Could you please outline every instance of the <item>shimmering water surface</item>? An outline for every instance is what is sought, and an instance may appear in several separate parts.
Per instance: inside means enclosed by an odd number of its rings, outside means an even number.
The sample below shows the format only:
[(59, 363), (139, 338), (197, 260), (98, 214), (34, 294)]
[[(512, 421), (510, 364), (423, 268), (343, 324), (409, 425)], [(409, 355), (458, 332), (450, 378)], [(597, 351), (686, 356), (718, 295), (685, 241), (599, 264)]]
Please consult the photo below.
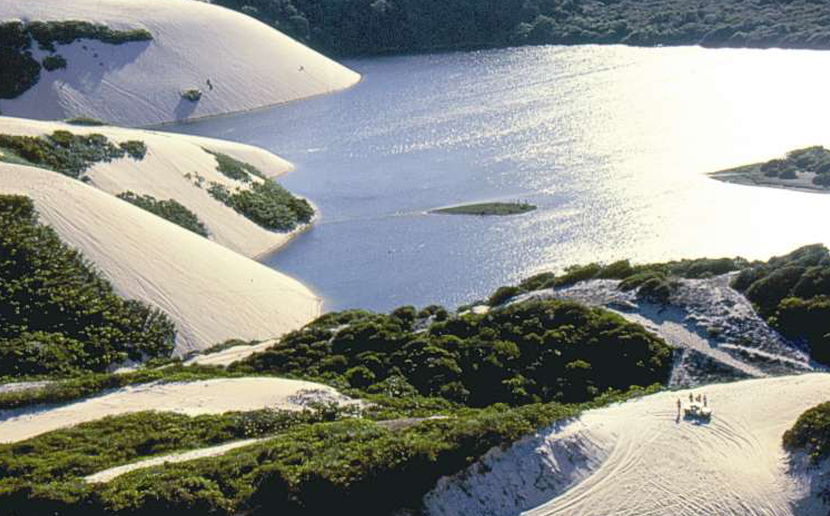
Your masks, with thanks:
[[(498, 287), (539, 271), (573, 264), (626, 258), (646, 262), (688, 257), (741, 256), (764, 259), (807, 243), (829, 242), (830, 196), (725, 184), (706, 177), (704, 173), (774, 157), (801, 146), (830, 143), (829, 52), (583, 46), (579, 47), (541, 47), (359, 60), (344, 63), (364, 75), (362, 83), (347, 91), (261, 111), (173, 126), (172, 131), (218, 137), (262, 146), (294, 162), (297, 170), (279, 179), (288, 189), (310, 198), (322, 212), (318, 225), (264, 262), (306, 283), (325, 298), (327, 310), (355, 307), (386, 310), (405, 304), (454, 306), (485, 296)], [(425, 214), (434, 207), (488, 200), (527, 200), (540, 208), (528, 214), (509, 217), (472, 217)]]

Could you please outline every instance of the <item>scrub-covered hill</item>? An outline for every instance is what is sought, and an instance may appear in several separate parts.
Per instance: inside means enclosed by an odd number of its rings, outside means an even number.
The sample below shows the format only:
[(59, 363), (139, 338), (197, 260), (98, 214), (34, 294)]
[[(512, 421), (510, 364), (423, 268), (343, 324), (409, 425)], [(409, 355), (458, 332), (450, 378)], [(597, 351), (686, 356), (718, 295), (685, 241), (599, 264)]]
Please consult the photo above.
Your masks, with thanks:
[(308, 97), (345, 88), (359, 81), (359, 75), (317, 53), (268, 26), (242, 14), (200, 2), (177, 0), (162, 2), (147, 0), (78, 0), (70, 2), (27, 0), (26, 2), (0, 2), (0, 55), (4, 64), (0, 74), (0, 108), (3, 114), (38, 119), (61, 119), (74, 116), (87, 116), (125, 125), (146, 125), (246, 110)]

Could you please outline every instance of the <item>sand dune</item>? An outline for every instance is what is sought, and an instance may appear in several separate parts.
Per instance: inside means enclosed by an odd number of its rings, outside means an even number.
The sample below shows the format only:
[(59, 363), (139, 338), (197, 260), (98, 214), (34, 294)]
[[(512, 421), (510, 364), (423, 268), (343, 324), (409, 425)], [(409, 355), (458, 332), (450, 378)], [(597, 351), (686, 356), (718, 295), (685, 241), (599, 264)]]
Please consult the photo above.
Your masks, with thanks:
[(813, 374), (710, 385), (695, 391), (705, 393), (714, 412), (711, 422), (702, 424), (678, 416), (677, 399), (687, 402), (689, 391), (671, 391), (588, 412), (569, 424), (555, 426), (523, 440), (504, 452), (496, 450), (458, 477), (445, 479), (425, 499), (430, 515), (572, 515), (588, 516), (627, 515), (798, 515), (827, 514), (809, 496), (809, 476), (798, 474), (781, 444), (782, 435), (805, 410), (829, 398), (830, 374)]
[(152, 303), (170, 315), (178, 327), (177, 354), (205, 348), (231, 338), (251, 340), (271, 338), (302, 326), (319, 315), (321, 301), (302, 284), (265, 266), (79, 181), (46, 170), (0, 163), (0, 192), (22, 194), (32, 198), (43, 222), (53, 227), (66, 243), (82, 251), (114, 285), (119, 294)]
[[(44, 71), (38, 84), (18, 98), (0, 101), (2, 112), (7, 115), (53, 120), (83, 115), (125, 125), (139, 126), (246, 110), (327, 93), (351, 86), (359, 80), (358, 74), (311, 50), (267, 25), (245, 15), (206, 3), (187, 0), (28, 0), (0, 2), (0, 21), (23, 19), (31, 21), (78, 20), (100, 23), (119, 30), (142, 28), (151, 31), (153, 41), (114, 45), (88, 40), (57, 46), (57, 52), (69, 61), (66, 70)], [(198, 88), (203, 94), (198, 103), (182, 99), (181, 91)], [(35, 46), (33, 54), (38, 61), (48, 54)]]

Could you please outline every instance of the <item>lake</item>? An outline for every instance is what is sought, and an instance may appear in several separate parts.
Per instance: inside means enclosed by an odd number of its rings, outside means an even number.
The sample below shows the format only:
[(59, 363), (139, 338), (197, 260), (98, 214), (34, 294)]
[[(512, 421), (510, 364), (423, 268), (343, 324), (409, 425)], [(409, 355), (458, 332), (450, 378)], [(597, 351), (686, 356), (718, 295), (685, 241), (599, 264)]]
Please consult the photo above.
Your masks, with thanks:
[[(310, 198), (321, 211), (318, 225), (263, 262), (306, 283), (324, 298), (328, 311), (356, 307), (386, 311), (405, 304), (455, 306), (488, 296), (497, 287), (544, 270), (560, 270), (568, 265), (628, 258), (641, 263), (683, 258), (735, 256), (764, 259), (808, 243), (829, 242), (830, 196), (726, 184), (708, 178), (705, 173), (778, 156), (793, 148), (830, 143), (829, 53), (810, 51), (701, 49), (696, 47), (634, 48), (619, 46), (547, 46), (354, 60), (343, 63), (362, 74), (364, 81), (347, 91), (253, 112), (170, 126), (165, 130), (228, 139), (264, 147), (295, 163), (297, 169), (278, 180), (291, 191)], [(426, 214), (435, 207), (490, 200), (533, 202), (539, 210), (506, 218)]]

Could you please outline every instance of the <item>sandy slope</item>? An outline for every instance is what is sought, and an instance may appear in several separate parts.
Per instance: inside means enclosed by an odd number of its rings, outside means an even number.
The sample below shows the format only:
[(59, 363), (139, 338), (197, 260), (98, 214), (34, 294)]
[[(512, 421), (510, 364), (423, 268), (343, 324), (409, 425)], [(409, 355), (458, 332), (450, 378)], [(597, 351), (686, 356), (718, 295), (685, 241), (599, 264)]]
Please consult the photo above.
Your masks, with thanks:
[[(184, 361), (185, 365), (217, 365), (226, 366), (232, 363), (243, 359), (255, 353), (264, 351), (275, 344), (277, 340), (273, 339), (253, 345), (242, 345), (236, 346), (214, 353), (200, 355), (196, 355)], [(2, 392), (2, 386), (0, 386), (0, 392)]]
[(302, 284), (269, 268), (92, 187), (56, 173), (28, 167), (0, 164), (0, 192), (23, 194), (33, 199), (42, 221), (55, 229), (64, 242), (82, 251), (112, 283), (121, 295), (146, 301), (159, 307), (172, 317), (178, 327), (177, 354), (205, 348), (231, 338), (250, 340), (271, 338), (302, 326), (320, 314), (320, 300)]
[(148, 459), (133, 463), (115, 467), (95, 473), (84, 478), (87, 482), (94, 483), (104, 483), (129, 472), (139, 469), (171, 463), (178, 463), (202, 458), (219, 456), (229, 451), (263, 441), (263, 439), (248, 439), (190, 451), (165, 455)]
[[(91, 184), (114, 195), (127, 191), (142, 195), (150, 195), (158, 199), (174, 199), (195, 213), (205, 225), (210, 233), (209, 238), (224, 246), (250, 257), (271, 251), (289, 241), (294, 234), (276, 232), (264, 229), (210, 196), (206, 190), (211, 182), (223, 184), (231, 188), (247, 186), (216, 171), (216, 158), (203, 149), (222, 153), (255, 166), (272, 178), (292, 169), (290, 163), (267, 151), (252, 146), (208, 138), (106, 126), (98, 127), (83, 127), (54, 122), (45, 122), (0, 116), (0, 134), (40, 136), (59, 130), (67, 130), (75, 134), (101, 133), (115, 143), (131, 140), (140, 140), (148, 146), (147, 156), (139, 162), (128, 157), (108, 163), (98, 163), (85, 174), (92, 180)], [(197, 185), (196, 174), (203, 178), (201, 187)]]
[(781, 446), (781, 436), (804, 410), (830, 398), (830, 374), (815, 374), (754, 380), (707, 386), (699, 391), (707, 395), (715, 415), (709, 424), (700, 424), (678, 417), (677, 398), (687, 401), (689, 391), (667, 392), (585, 413), (572, 423), (547, 429), (504, 452), (494, 451), (479, 465), (453, 479), (445, 479), (425, 498), (430, 515), (512, 515), (520, 513), (537, 516), (548, 515), (637, 515), (802, 515), (825, 514), (806, 499), (810, 484), (806, 478), (791, 474), (789, 458)]
[(307, 399), (319, 400), (324, 397), (329, 400), (347, 404), (351, 401), (330, 387), (310, 382), (277, 378), (237, 378), (233, 379), (216, 379), (189, 383), (147, 384), (124, 388), (107, 394), (56, 407), (37, 407), (33, 409), (20, 409), (0, 412), (0, 442), (17, 442), (53, 430), (103, 418), (107, 416), (150, 410), (175, 412), (189, 415), (218, 414), (230, 411), (244, 411), (268, 408), (287, 410), (301, 410), (305, 408)]
[[(294, 100), (346, 88), (359, 80), (359, 75), (302, 45), (272, 28), (252, 18), (223, 8), (189, 0), (69, 0), (0, 1), (0, 20), (83, 20), (105, 24), (115, 29), (146, 28), (155, 38), (150, 42), (135, 42), (117, 46), (88, 40), (58, 47), (58, 52), (68, 60), (68, 69), (42, 73), (40, 83), (17, 99), (0, 101), (3, 114), (40, 119), (60, 119), (78, 115), (86, 115), (121, 124), (137, 126), (245, 110)], [(182, 100), (180, 91), (198, 87), (204, 94), (198, 103)], [(41, 58), (45, 53), (35, 48), (35, 58)]]

